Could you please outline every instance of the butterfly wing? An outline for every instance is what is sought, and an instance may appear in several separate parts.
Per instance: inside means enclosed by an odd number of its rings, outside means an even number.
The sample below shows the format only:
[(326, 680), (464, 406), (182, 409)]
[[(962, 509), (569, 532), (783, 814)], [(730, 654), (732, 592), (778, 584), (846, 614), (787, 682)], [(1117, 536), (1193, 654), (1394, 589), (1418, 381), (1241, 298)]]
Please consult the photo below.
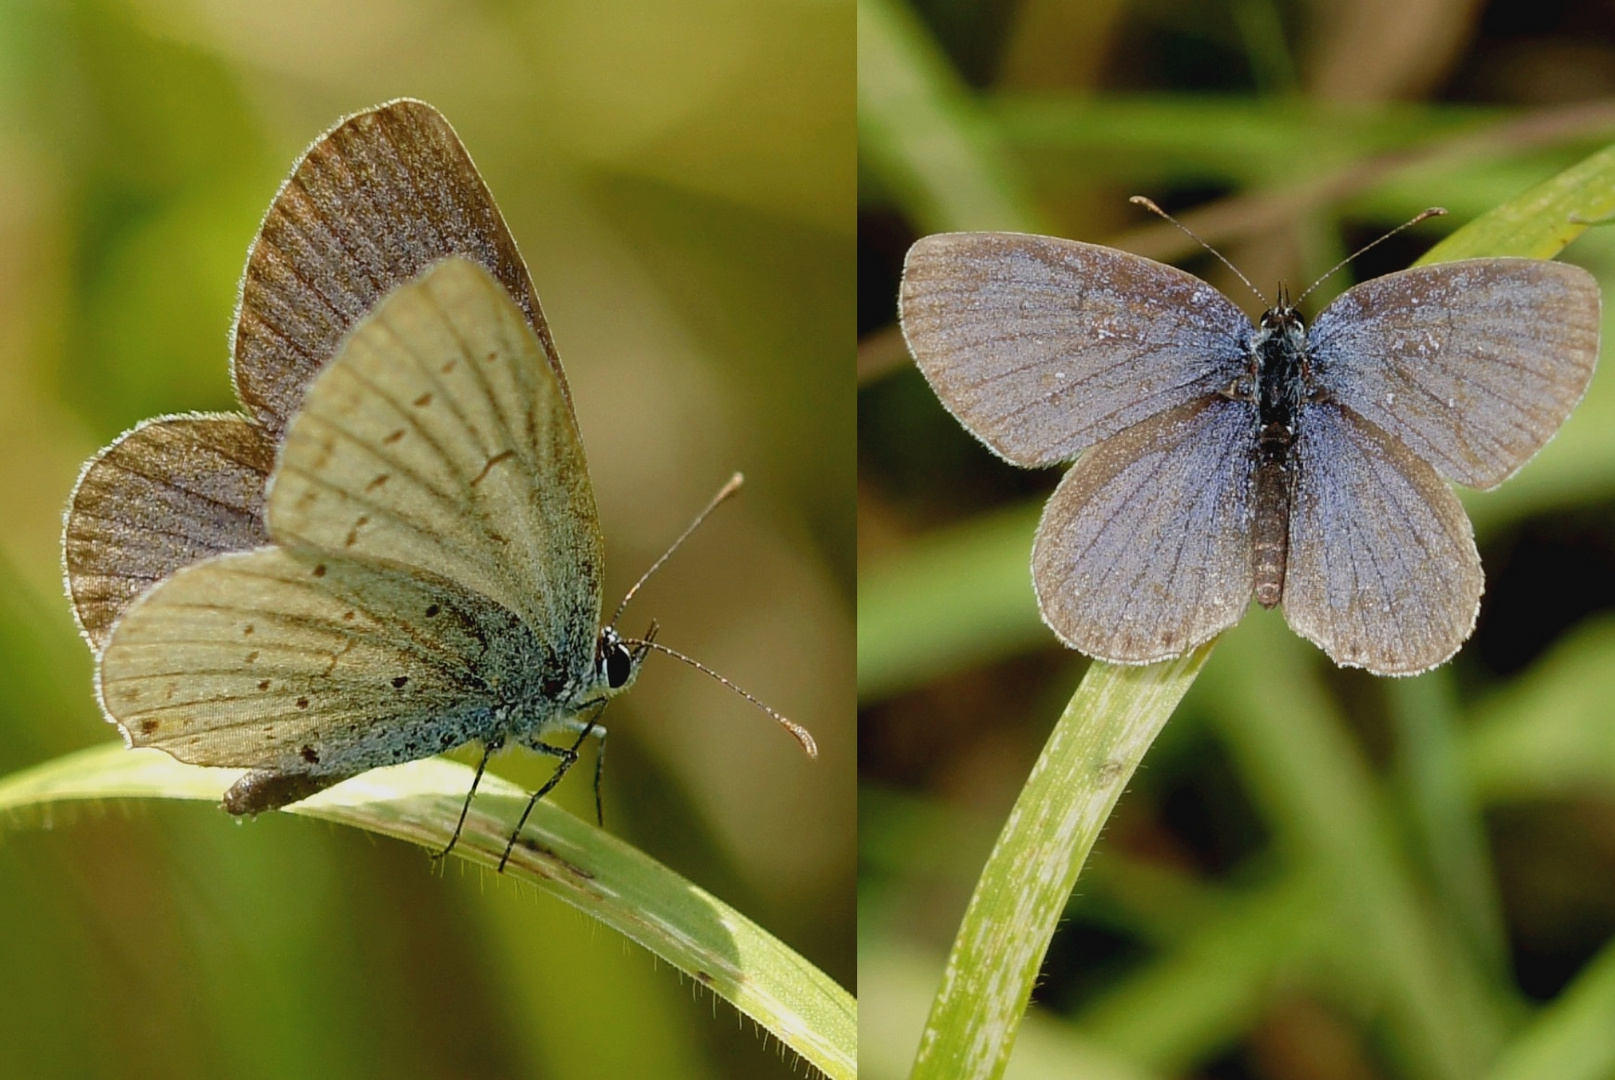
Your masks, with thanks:
[(334, 360), (308, 389), (302, 408), (286, 432), (269, 492), (268, 521), (271, 538), (283, 546), (414, 568), (456, 581), (514, 612), (582, 672), (591, 664), (600, 616), (601, 539), (581, 442), (559, 384), (535, 335), (506, 291), (477, 264), (453, 257), (390, 295), (356, 328)]
[(991, 232), (940, 234), (922, 238), (908, 252), (899, 299), (903, 333), (918, 366), (948, 410), (995, 452), (1019, 466), (1041, 466), (1072, 459), (1080, 451), (1149, 417), (1221, 389), (1246, 369), (1243, 341), (1250, 331), (1249, 319), (1211, 286), (1180, 270), (1114, 249), (1047, 237)]
[(481, 264), (506, 288), (532, 329), (568, 406), (564, 376), (527, 271), (496, 204), (455, 132), (441, 114), (424, 102), (402, 99), (349, 117), (312, 144), (277, 194), (251, 248), (243, 278), (234, 334), (233, 376), (240, 401), (277, 438), (301, 402), (303, 389), (336, 350), (346, 333), (392, 288), (410, 280), (442, 258), (457, 253)]
[(1291, 508), (1289, 561), (1282, 602), (1290, 625), (1343, 666), (1359, 666), (1379, 675), (1411, 675), (1446, 661), (1473, 631), (1484, 578), (1469, 522), (1453, 492), (1434, 470), (1393, 436), (1349, 410), (1327, 403), (1307, 407), (1294, 448), (1300, 476)]
[(1044, 620), (1069, 646), (1095, 657), (1120, 663), (1147, 663), (1179, 655), (1239, 621), (1253, 591), (1250, 472), (1256, 427), (1254, 405), (1211, 395), (1148, 418), (1088, 450), (1069, 471), (1047, 504), (1037, 535), (1032, 562), (1033, 579)]
[(236, 318), (233, 373), (238, 395), (263, 428), (229, 416), (183, 417), (152, 421), (125, 435), (87, 464), (65, 514), (64, 557), (67, 585), (80, 626), (93, 647), (101, 646), (113, 622), (136, 596), (180, 567), (226, 550), (247, 550), (266, 542), (262, 498), (279, 436), (300, 402), (305, 386), (336, 351), (343, 338), (383, 295), (447, 255), (460, 254), (479, 262), (499, 280), (520, 308), (566, 400), (564, 377), (524, 263), (476, 168), (446, 120), (427, 103), (403, 99), (352, 116), (313, 143), (276, 195), (248, 256)]
[(181, 569), (134, 604), (115, 627), (98, 665), (98, 691), (104, 708), (134, 746), (154, 746), (192, 764), (256, 768), (296, 775), (343, 777), (381, 765), (422, 757), (488, 734), (499, 683), (519, 678), (531, 637), (510, 613), (456, 584), (431, 576), (333, 558), (303, 557), (273, 546), (219, 556)]
[(66, 583), (78, 623), (92, 647), (100, 647), (116, 619), (137, 596), (181, 567), (226, 551), (249, 549), (267, 542), (262, 496), (273, 462), (273, 448), (261, 431), (240, 415), (193, 415), (153, 419), (126, 433), (87, 463), (71, 496), (65, 517), (63, 544)]
[(1320, 314), (1309, 334), (1317, 381), (1331, 398), (1397, 439), (1451, 480), (1474, 487), (1491, 488), (1511, 475), (1551, 438), (1583, 395), (1593, 373), (1599, 342), (1600, 300), (1596, 280), (1583, 269), (1552, 261), (1493, 257), (1417, 267), (1371, 280), (1348, 290)]

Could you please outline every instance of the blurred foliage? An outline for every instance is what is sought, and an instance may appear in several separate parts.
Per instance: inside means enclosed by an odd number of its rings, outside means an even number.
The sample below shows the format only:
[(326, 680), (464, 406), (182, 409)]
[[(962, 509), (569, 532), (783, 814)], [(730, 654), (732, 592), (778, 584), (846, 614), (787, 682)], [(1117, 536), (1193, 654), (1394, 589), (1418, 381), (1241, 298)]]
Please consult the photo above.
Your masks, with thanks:
[[(704, 660), (813, 730), (824, 754), (814, 764), (751, 707), (688, 669), (653, 663), (607, 718), (615, 735), (605, 786), (607, 828), (749, 915), (850, 989), (853, 985), (853, 407), (841, 313), (852, 305), (853, 21), (850, 5), (757, 0), (335, 3), (207, 0), (20, 0), (0, 6), (0, 611), (0, 773), (116, 737), (93, 705), (90, 654), (77, 639), (59, 581), (59, 514), (80, 462), (126, 427), (154, 413), (231, 407), (226, 343), (238, 274), (260, 216), (300, 149), (344, 114), (405, 93), (434, 102), (459, 129), (521, 243), (569, 374), (608, 544), (608, 595), (624, 590), (735, 468), (749, 485), (636, 599), (630, 620), (660, 619), (663, 640)], [(240, 824), (205, 806), (108, 804), (12, 822), (0, 842), (0, 1076), (799, 1076), (787, 1052), (636, 947), (556, 902), (483, 872), (436, 875), (419, 849), (276, 813)], [(495, 767), (524, 788), (545, 774), (546, 763), (511, 753)], [(581, 816), (593, 815), (588, 784), (566, 783), (556, 800)]]
[[(1151, 195), (1262, 284), (1310, 282), (1349, 251), (1434, 203), (1453, 212), (1380, 246), (1318, 292), (1315, 311), (1349, 282), (1409, 264), (1442, 235), (1595, 153), (1615, 139), (1615, 17), (1601, 4), (1462, 3), (1323, 5), (1251, 0), (1222, 3), (860, 0), (859, 433), (860, 952), (862, 1061), (873, 1080), (906, 1073), (947, 952), (989, 847), (1084, 667), (1039, 625), (1026, 568), (1037, 511), (1059, 474), (1020, 472), (997, 461), (945, 414), (906, 359), (892, 320), (902, 253), (917, 236), (947, 228), (1034, 228), (1183, 262), (1249, 308), (1255, 301), (1180, 234), (1129, 207), (1128, 194)], [(1615, 698), (1607, 686), (1615, 661), (1615, 383), (1602, 373), (1559, 438), (1498, 493), (1466, 493), (1489, 579), (1479, 629), (1452, 665), (1411, 681), (1336, 670), (1270, 613), (1255, 612), (1224, 639), (1122, 798), (1055, 935), (1008, 1076), (1272, 1078), (1615, 1076)], [(1595, 226), (1563, 256), (1615, 281), (1615, 237)]]

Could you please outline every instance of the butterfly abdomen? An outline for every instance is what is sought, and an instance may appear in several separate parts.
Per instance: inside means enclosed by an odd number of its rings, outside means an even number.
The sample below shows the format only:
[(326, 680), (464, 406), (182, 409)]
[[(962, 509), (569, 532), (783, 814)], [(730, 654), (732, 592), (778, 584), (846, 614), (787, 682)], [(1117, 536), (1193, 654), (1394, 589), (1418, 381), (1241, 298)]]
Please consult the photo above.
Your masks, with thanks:
[(1252, 564), (1256, 600), (1265, 608), (1272, 608), (1281, 601), (1288, 553), (1291, 479), (1289, 450), (1293, 440), (1290, 432), (1281, 425), (1264, 426), (1258, 441), (1258, 462), (1254, 477), (1252, 537)]
[(1289, 519), (1296, 464), (1292, 451), (1301, 404), (1306, 399), (1305, 357), (1306, 341), (1304, 324), (1295, 310), (1281, 300), (1281, 306), (1264, 313), (1251, 345), (1258, 371), (1257, 407), (1259, 427), (1253, 483), (1252, 564), (1256, 600), (1265, 608), (1272, 608), (1281, 601), (1288, 558)]
[(259, 769), (250, 771), (228, 789), (223, 798), (223, 806), (230, 813), (236, 815), (255, 814), (280, 808), (306, 798), (357, 774), (353, 772), (329, 773), (287, 772)]

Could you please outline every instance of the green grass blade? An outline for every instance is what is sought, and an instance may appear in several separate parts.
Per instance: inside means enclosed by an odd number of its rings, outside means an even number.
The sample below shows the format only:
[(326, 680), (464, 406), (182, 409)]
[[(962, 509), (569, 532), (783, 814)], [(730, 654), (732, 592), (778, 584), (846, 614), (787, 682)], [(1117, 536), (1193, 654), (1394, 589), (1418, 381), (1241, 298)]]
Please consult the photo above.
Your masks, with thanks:
[[(894, 1080), (905, 1075), (942, 967), (931, 953), (885, 944), (859, 951), (861, 1055), (862, 1080)], [(1014, 1057), (1005, 1073), (1008, 1080), (1163, 1080), (1159, 1075), (1097, 1043), (1088, 1034), (1053, 1016), (1033, 1009), (1022, 1024)]]
[(1099, 1044), (1164, 1075), (1183, 1076), (1255, 1027), (1264, 1010), (1271, 1007), (1272, 986), (1298, 979), (1307, 968), (1320, 966), (1319, 956), (1327, 949), (1328, 923), (1318, 916), (1336, 900), (1328, 878), (1314, 868), (1256, 888), (1223, 914), (1196, 928), (1183, 942), (1119, 982), (1080, 1015), (1077, 1026)]
[(1404, 854), (1396, 843), (1396, 831), (1370, 771), (1312, 667), (1309, 649), (1283, 625), (1276, 612), (1254, 615), (1229, 634), (1206, 687), (1214, 693), (1221, 727), (1265, 818), (1281, 830), (1281, 841), (1295, 856), (1328, 872), (1361, 941), (1354, 953), (1357, 982), (1378, 988), (1396, 1044), (1412, 1075), (1457, 1080), (1478, 1076), (1500, 1044), (1508, 1019), (1478, 964), (1460, 948), (1448, 925), (1427, 908)]
[(1464, 748), (1469, 781), (1486, 803), (1528, 802), (1533, 800), (1607, 796), (1615, 790), (1615, 725), (1610, 722), (1610, 702), (1615, 700), (1615, 623), (1607, 616), (1590, 620), (1572, 630), (1528, 669), (1473, 708)]
[(1148, 748), (1200, 670), (1213, 647), (1210, 642), (1181, 659), (1154, 665), (1130, 668), (1094, 662), (1055, 727), (1012, 810), (969, 903), (923, 1036), (912, 1077), (963, 1080), (1002, 1076), (1040, 966), (1084, 862), (1113, 806)]
[[(831, 1078), (856, 1076), (856, 1001), (827, 976), (741, 914), (622, 841), (545, 801), (535, 808), (505, 870), (508, 877), (537, 886), (624, 934), (725, 999)], [(70, 754), (0, 780), (0, 814), (47, 813), (54, 804), (118, 798), (166, 798), (216, 801), (242, 770), (201, 768), (180, 764), (161, 752), (108, 745)], [(448, 843), (473, 774), (467, 766), (441, 759), (429, 759), (369, 772), (287, 808), (286, 812), (349, 825), (439, 850)], [(453, 854), (483, 867), (497, 867), (513, 823), (527, 802), (528, 793), (492, 775), (485, 776)]]
[(1551, 259), (1593, 223), (1615, 213), (1615, 145), (1606, 148), (1479, 217), (1445, 239), (1416, 262), (1420, 265), (1473, 257), (1509, 255)]
[(858, 695), (861, 701), (877, 700), (992, 656), (1047, 643), (1049, 636), (1038, 615), (1029, 569), (1032, 534), (1037, 522), (1037, 509), (1016, 507), (1006, 512), (983, 516), (917, 540), (891, 561), (878, 560), (860, 569), (858, 591), (857, 654)]
[(969, 229), (1039, 230), (1041, 217), (1023, 191), (995, 129), (905, 0), (859, 0), (857, 7), (858, 51), (857, 118), (861, 169), (870, 169), (923, 232)]
[(1388, 714), (1396, 734), (1398, 777), (1408, 818), (1417, 834), (1432, 886), (1486, 974), (1498, 985), (1509, 985), (1508, 945), (1498, 888), (1487, 847), (1485, 828), (1465, 765), (1458, 728), (1458, 707), (1450, 669), (1442, 668), (1415, 678), (1386, 681)]
[(1615, 944), (1607, 944), (1566, 990), (1561, 993), (1507, 1049), (1489, 1075), (1489, 1080), (1606, 1080), (1615, 1074)]
[(1001, 92), (987, 98), (984, 105), (1010, 147), (1045, 169), (1057, 165), (1080, 167), (1083, 181), (1141, 183), (1156, 175), (1164, 182), (1186, 174), (1257, 186), (1299, 179), (1338, 169), (1366, 157), (1427, 146), (1462, 132), (1479, 130), (1507, 115), (1500, 110), (1461, 105), (1433, 106), (1423, 102), (1379, 103), (1371, 110), (1299, 98), (1175, 94), (1079, 96)]

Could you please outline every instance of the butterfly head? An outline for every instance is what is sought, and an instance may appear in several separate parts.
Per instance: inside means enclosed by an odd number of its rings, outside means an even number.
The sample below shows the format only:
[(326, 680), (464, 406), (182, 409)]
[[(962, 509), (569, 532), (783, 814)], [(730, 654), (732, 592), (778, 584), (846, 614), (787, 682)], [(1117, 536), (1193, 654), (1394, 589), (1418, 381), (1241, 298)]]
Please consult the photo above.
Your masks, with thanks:
[(1307, 333), (1304, 321), (1290, 301), (1287, 288), (1280, 284), (1276, 305), (1264, 312), (1249, 343), (1254, 360), (1257, 383), (1256, 399), (1262, 426), (1278, 424), (1293, 434), (1298, 415), (1304, 401), (1310, 398), (1312, 389), (1307, 360)]
[(1275, 339), (1282, 340), (1287, 348), (1297, 351), (1304, 351), (1306, 340), (1306, 325), (1297, 308), (1291, 303), (1286, 286), (1280, 284), (1275, 304), (1263, 312), (1259, 320), (1255, 344), (1259, 349), (1264, 342)]
[(609, 696), (627, 689), (633, 682), (644, 658), (650, 650), (657, 628), (654, 622), (643, 640), (624, 640), (614, 627), (609, 625), (601, 629), (597, 642), (595, 662), (595, 674), (597, 685)]

